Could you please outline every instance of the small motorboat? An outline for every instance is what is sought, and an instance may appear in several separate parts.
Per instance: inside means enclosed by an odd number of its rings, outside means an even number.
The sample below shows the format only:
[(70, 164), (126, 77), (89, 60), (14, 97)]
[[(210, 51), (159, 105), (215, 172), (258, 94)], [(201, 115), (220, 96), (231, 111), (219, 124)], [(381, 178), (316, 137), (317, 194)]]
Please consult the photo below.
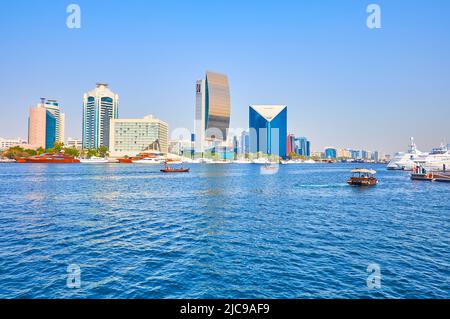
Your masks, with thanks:
[(428, 171), (421, 166), (419, 165), (413, 168), (413, 171), (410, 176), (411, 176), (411, 180), (422, 181), (432, 181), (434, 180), (434, 176), (433, 172), (426, 172)]
[(272, 175), (278, 173), (279, 165), (277, 164), (266, 164), (260, 167), (260, 173), (263, 175)]
[(184, 167), (178, 168), (174, 168), (169, 166), (167, 162), (164, 163), (164, 168), (160, 170), (161, 172), (166, 173), (186, 173), (190, 171), (190, 169), (188, 168), (182, 168)]
[(378, 184), (378, 182), (377, 178), (375, 178), (376, 171), (375, 170), (363, 169), (354, 169), (353, 171), (352, 169), (353, 176), (346, 182), (350, 185), (355, 186), (374, 186)]

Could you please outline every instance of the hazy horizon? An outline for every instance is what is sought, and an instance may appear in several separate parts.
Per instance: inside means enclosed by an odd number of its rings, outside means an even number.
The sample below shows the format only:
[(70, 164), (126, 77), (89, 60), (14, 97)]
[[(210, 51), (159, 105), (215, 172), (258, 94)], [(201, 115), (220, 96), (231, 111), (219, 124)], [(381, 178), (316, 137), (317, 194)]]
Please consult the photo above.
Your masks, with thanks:
[[(171, 129), (182, 127), (194, 129), (195, 83), (208, 70), (226, 74), (230, 80), (231, 102), (231, 127), (248, 128), (248, 107), (253, 104), (282, 104), (288, 106), (288, 132), (311, 139), (313, 151), (321, 151), (326, 146), (373, 150), (389, 153), (406, 150), (411, 136), (415, 137), (418, 148), (427, 151), (443, 142), (449, 143), (450, 91), (447, 87), (450, 82), (450, 23), (446, 14), (450, 6), (448, 1), (388, 1), (258, 1), (129, 1), (72, 1), (81, 7), (81, 29), (68, 29), (66, 7), (70, 2), (57, 0), (33, 1), (2, 1), (0, 17), (2, 51), (0, 49), (0, 93), (1, 99), (0, 138), (27, 137), (27, 121), (29, 108), (39, 103), (41, 97), (58, 100), (66, 116), (66, 137), (81, 137), (82, 97), (99, 82), (107, 82), (111, 90), (120, 95), (119, 118), (142, 118), (149, 113), (168, 123)], [(366, 6), (375, 2), (381, 6), (382, 29), (368, 29)]]

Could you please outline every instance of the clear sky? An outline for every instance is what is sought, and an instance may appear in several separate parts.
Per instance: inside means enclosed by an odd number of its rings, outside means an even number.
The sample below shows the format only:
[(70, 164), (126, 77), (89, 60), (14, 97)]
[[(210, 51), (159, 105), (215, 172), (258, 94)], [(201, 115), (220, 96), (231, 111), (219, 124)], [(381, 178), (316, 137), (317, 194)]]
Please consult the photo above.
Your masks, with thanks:
[[(100, 81), (109, 83), (112, 90), (120, 95), (120, 117), (142, 117), (149, 113), (169, 123), (170, 127), (193, 127), (195, 96), (195, 81), (204, 76), (206, 69), (228, 74), (231, 88), (232, 126), (246, 128), (248, 124), (248, 104), (288, 104), (288, 128), (293, 133), (310, 138), (313, 150), (321, 150), (325, 146), (362, 148), (392, 152), (406, 149), (410, 136), (414, 136), (420, 149), (427, 150), (443, 141), (450, 143), (450, 0), (391, 0), (387, 1), (331, 0), (272, 0), (177, 0), (99, 0), (43, 1), (1, 0), (0, 8), (0, 137), (26, 137), (28, 109), (39, 102), (40, 97), (58, 99), (66, 114), (66, 136), (81, 137), (82, 95)], [(366, 27), (366, 6), (374, 2), (381, 6), (382, 28), (373, 30)], [(71, 2), (81, 6), (81, 29), (68, 29), (66, 25), (66, 8)]]

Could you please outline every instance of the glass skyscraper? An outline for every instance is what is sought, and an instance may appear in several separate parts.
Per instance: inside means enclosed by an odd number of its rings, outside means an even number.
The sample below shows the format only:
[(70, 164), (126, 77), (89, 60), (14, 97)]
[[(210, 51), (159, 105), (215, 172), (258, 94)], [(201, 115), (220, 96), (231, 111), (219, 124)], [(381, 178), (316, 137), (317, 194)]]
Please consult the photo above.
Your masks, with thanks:
[(97, 148), (101, 146), (105, 146), (109, 148), (110, 132), (110, 119), (118, 119), (118, 112), (119, 96), (108, 89), (108, 84), (98, 83), (95, 89), (85, 94), (84, 93), (83, 104), (82, 142), (85, 149)]
[(197, 152), (203, 152), (207, 146), (205, 141), (222, 141), (226, 140), (230, 122), (230, 114), (231, 110), (230, 103), (230, 92), (228, 79), (226, 75), (212, 72), (206, 72), (206, 76), (204, 80), (198, 80), (196, 83), (196, 99), (195, 122), (195, 148)]
[(56, 134), (56, 138), (55, 142), (60, 142), (64, 143), (65, 127), (65, 117), (64, 113), (61, 112), (58, 101), (54, 100), (47, 100), (44, 104), (44, 100), (43, 98), (43, 103), (48, 112), (50, 112), (54, 117), (56, 122), (55, 126)]
[(300, 137), (295, 139), (295, 152), (300, 155), (302, 156), (311, 157), (310, 142), (306, 137)]
[(330, 159), (336, 159), (337, 157), (337, 149), (333, 147), (329, 147), (325, 148), (325, 158)]
[(287, 106), (283, 105), (250, 105), (249, 110), (250, 146), (250, 153), (262, 153), (286, 158), (287, 115)]

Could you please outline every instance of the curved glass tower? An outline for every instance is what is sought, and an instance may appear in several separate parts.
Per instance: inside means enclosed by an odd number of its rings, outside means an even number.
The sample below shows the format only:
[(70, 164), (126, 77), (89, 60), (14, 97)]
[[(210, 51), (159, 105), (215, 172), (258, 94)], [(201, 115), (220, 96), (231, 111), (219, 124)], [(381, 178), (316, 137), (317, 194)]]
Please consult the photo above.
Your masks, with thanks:
[(103, 145), (109, 148), (110, 120), (118, 118), (118, 110), (119, 96), (108, 89), (108, 84), (98, 83), (95, 89), (84, 95), (83, 102), (83, 121), (82, 140), (83, 148), (88, 149), (97, 148)]
[(197, 81), (196, 86), (196, 102), (195, 125), (195, 147), (197, 152), (203, 152), (205, 148), (205, 140), (211, 140), (222, 141), (226, 140), (230, 122), (230, 115), (231, 111), (230, 102), (230, 92), (228, 79), (226, 75), (212, 72), (206, 72), (206, 79)]

